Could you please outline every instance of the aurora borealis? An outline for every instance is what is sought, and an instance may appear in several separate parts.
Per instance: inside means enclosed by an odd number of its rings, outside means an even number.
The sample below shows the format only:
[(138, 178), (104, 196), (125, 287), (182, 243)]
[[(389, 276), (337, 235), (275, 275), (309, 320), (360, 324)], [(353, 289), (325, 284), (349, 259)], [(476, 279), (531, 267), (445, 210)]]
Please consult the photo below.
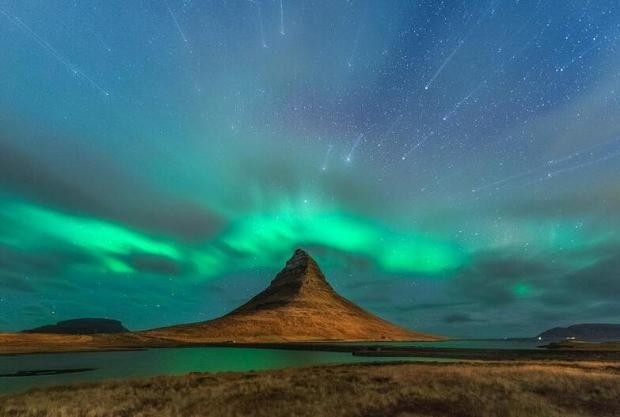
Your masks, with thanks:
[(228, 311), (266, 286), (296, 247), (308, 248), (338, 292), (390, 321), (418, 330), (454, 336), (497, 337), (532, 335), (550, 327), (581, 322), (617, 322), (620, 315), (620, 60), (620, 6), (614, 1), (497, 0), (473, 2), (337, 0), (123, 1), (0, 0), (0, 331), (16, 330), (75, 317), (111, 317), (135, 329), (208, 319)]

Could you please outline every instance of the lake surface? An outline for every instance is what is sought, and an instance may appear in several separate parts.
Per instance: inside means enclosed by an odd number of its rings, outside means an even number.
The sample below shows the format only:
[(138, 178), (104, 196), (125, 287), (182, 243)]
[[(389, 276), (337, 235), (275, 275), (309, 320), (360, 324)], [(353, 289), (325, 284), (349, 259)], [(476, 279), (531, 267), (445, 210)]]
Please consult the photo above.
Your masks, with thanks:
[[(20, 392), (30, 388), (81, 382), (145, 377), (159, 375), (178, 375), (193, 372), (212, 372), (262, 370), (336, 363), (351, 363), (406, 360), (407, 361), (439, 361), (443, 359), (407, 357), (402, 359), (391, 357), (386, 358), (354, 356), (347, 352), (330, 352), (228, 347), (206, 347), (202, 348), (182, 348), (152, 349), (140, 351), (43, 354), (8, 356), (0, 356), (0, 374), (8, 374), (23, 371), (58, 369), (95, 368), (94, 370), (79, 373), (18, 377), (0, 377), (0, 393)], [(507, 349), (530, 349), (536, 347), (537, 341), (530, 339), (513, 340), (456, 340), (444, 342), (390, 343), (376, 343), (381, 345)]]

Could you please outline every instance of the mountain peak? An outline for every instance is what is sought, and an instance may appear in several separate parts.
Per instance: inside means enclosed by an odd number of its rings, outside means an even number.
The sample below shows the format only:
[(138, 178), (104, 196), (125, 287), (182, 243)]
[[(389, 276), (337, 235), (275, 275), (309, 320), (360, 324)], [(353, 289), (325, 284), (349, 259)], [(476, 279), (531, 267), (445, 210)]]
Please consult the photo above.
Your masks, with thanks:
[(235, 310), (231, 313), (245, 312), (260, 309), (282, 306), (293, 303), (316, 303), (318, 299), (337, 295), (327, 281), (315, 260), (305, 251), (298, 248), (282, 269), (271, 282), (269, 287)]
[(316, 266), (316, 263), (307, 252), (302, 249), (296, 249), (292, 257), (286, 262), (285, 266), (277, 276), (274, 281), (282, 274), (286, 272), (297, 274), (305, 272), (309, 264), (314, 263)]
[(151, 330), (148, 335), (174, 340), (190, 340), (207, 342), (226, 341), (253, 343), (259, 342), (337, 340), (341, 341), (380, 340), (437, 340), (435, 336), (417, 333), (396, 326), (364, 310), (340, 295), (330, 286), (315, 260), (305, 250), (297, 249), (268, 287), (241, 306), (220, 318), (204, 322)]
[(286, 262), (285, 266), (276, 276), (272, 281), (270, 285), (279, 285), (296, 282), (306, 282), (314, 280), (318, 280), (328, 285), (326, 280), (316, 261), (305, 251), (302, 249), (296, 249), (292, 257)]

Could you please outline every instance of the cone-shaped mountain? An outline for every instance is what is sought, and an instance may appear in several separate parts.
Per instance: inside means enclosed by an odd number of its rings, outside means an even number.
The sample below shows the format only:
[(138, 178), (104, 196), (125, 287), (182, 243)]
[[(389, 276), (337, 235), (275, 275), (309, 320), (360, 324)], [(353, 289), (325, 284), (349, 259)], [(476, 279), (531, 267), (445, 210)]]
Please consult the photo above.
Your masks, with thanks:
[(251, 343), (297, 341), (359, 341), (382, 340), (432, 340), (438, 337), (410, 331), (392, 324), (364, 310), (335, 292), (326, 280), (317, 263), (305, 251), (298, 249), (267, 288), (244, 304), (226, 315), (213, 320), (152, 330), (143, 334), (169, 340), (202, 342), (228, 342)]

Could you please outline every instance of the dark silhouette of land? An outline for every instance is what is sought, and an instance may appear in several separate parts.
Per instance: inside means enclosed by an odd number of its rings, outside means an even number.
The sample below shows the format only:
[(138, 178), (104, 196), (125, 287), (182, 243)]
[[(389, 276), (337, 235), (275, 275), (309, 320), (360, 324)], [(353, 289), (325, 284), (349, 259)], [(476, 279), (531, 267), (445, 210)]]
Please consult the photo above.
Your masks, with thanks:
[(120, 321), (103, 318), (77, 318), (58, 322), (57, 324), (46, 325), (23, 331), (23, 333), (65, 334), (106, 334), (125, 333), (130, 331), (124, 327)]
[(566, 327), (556, 327), (543, 332), (537, 336), (540, 340), (547, 341), (559, 341), (569, 339), (575, 339), (583, 341), (589, 341), (620, 340), (620, 324), (598, 323), (586, 323), (582, 324), (577, 324)]
[(591, 342), (571, 340), (565, 340), (567, 341), (553, 342), (543, 346), (544, 348), (559, 351), (577, 351), (616, 352), (620, 352), (620, 341), (596, 342)]
[(91, 371), (97, 368), (68, 368), (66, 369), (46, 369), (23, 371), (17, 371), (12, 373), (0, 374), (0, 377), (20, 377), (41, 376), (45, 376), (65, 374), (85, 372)]

